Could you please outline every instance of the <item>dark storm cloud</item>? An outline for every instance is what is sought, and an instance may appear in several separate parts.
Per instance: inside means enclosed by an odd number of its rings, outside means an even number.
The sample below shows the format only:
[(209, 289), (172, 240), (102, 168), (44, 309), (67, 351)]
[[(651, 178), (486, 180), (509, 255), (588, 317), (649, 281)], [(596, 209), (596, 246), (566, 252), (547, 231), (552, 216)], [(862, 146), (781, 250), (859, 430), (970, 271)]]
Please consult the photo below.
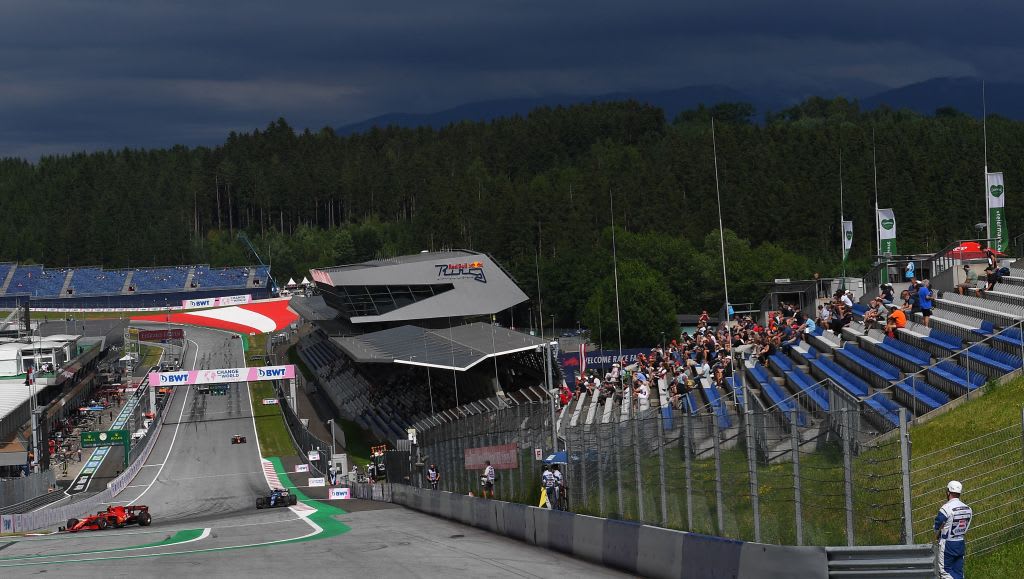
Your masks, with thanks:
[(422, 112), (487, 98), (668, 88), (699, 84), (726, 84), (742, 90), (778, 87), (896, 86), (937, 76), (979, 76), (1016, 81), (1022, 54), (1016, 31), (1023, 8), (949, 2), (798, 3), (716, 2), (701, 6), (667, 2), (523, 1), (511, 0), (348, 3), (221, 0), (217, 2), (77, 0), (55, 2), (10, 0), (0, 4), (0, 154), (33, 157), (46, 153), (110, 147), (216, 143), (230, 130), (250, 130), (283, 115), (297, 127), (339, 125), (389, 111)]

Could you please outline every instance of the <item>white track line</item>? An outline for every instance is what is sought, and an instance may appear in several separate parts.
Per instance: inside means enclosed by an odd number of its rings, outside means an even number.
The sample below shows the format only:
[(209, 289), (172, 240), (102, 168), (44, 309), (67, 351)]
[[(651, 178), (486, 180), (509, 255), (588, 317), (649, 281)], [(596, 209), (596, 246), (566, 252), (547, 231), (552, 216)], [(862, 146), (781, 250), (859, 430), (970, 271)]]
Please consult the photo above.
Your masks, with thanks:
[[(138, 502), (152, 487), (158, 480), (166, 463), (170, 458), (182, 420), (183, 415), (186, 408), (188, 395), (191, 389), (186, 387), (185, 394), (178, 420), (166, 455), (164, 460), (160, 465), (158, 470), (152, 481), (146, 487), (141, 494), (134, 498), (131, 502)], [(193, 366), (192, 370), (195, 370), (199, 357), (199, 348), (197, 343), (190, 339), (188, 341), (193, 343), (196, 348), (196, 352), (194, 356)]]

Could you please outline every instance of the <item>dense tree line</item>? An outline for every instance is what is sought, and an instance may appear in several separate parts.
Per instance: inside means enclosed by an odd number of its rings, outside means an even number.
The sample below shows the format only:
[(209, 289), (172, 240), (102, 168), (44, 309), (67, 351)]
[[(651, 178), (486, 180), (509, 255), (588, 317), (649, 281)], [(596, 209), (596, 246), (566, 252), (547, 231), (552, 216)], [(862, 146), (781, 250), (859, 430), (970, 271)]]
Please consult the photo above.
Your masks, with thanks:
[[(0, 259), (66, 265), (136, 266), (204, 262), (222, 266), (255, 260), (236, 236), (244, 230), (279, 278), (301, 277), (308, 268), (432, 248), (461, 247), (491, 252), (534, 295), (539, 269), (546, 311), (565, 324), (606, 317), (611, 245), (611, 210), (614, 205), (622, 288), (643, 294), (622, 299), (673, 305), (679, 312), (719, 307), (722, 302), (711, 118), (716, 118), (716, 142), (733, 302), (757, 301), (764, 289), (756, 283), (775, 277), (801, 277), (839, 272), (840, 150), (843, 158), (843, 214), (856, 222), (851, 270), (865, 267), (874, 251), (872, 141), (876, 148), (879, 205), (895, 207), (901, 251), (937, 250), (955, 238), (975, 236), (973, 224), (984, 220), (982, 131), (979, 121), (946, 108), (931, 116), (893, 110), (860, 111), (855, 102), (814, 98), (756, 123), (750, 105), (727, 104), (685, 112), (669, 122), (659, 109), (631, 102), (537, 109), (529, 115), (483, 123), (460, 123), (440, 130), (388, 128), (342, 138), (329, 130), (297, 132), (280, 119), (259, 132), (230, 134), (221, 147), (114, 151), (46, 157), (34, 164), (18, 159), (0, 159)], [(1011, 234), (1020, 231), (1024, 205), (1015, 183), (1024, 172), (1024, 123), (989, 117), (989, 168), (1007, 172), (1007, 212)]]

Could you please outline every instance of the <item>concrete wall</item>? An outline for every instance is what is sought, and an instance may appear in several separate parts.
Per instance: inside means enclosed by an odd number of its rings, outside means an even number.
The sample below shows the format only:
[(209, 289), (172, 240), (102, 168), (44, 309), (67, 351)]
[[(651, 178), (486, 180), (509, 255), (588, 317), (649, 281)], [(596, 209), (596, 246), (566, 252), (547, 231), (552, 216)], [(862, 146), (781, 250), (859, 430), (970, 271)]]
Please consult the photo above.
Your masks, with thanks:
[(827, 579), (828, 575), (828, 559), (824, 548), (765, 545), (683, 532), (626, 521), (606, 519), (444, 492), (433, 491), (394, 484), (391, 488), (391, 501), (433, 515), (450, 519), (630, 573), (650, 577), (672, 579), (691, 579), (719, 577), (733, 579), (789, 579), (794, 577)]

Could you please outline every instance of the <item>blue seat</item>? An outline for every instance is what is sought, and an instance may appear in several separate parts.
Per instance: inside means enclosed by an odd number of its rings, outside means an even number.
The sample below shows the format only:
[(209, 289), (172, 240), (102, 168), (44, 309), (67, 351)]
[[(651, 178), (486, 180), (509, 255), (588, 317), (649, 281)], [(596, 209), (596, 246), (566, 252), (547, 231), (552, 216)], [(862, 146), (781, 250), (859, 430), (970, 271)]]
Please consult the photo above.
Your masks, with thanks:
[(745, 403), (742, 386), (734, 375), (725, 379), (733, 391), (737, 406), (743, 411)]
[(703, 389), (705, 396), (707, 397), (719, 424), (720, 428), (725, 429), (730, 428), (732, 424), (725, 404), (718, 393), (717, 387), (712, 386)]
[(996, 332), (995, 327), (993, 323), (987, 320), (983, 320), (980, 327), (972, 330), (972, 332), (983, 336), (989, 336)]
[(822, 384), (816, 382), (809, 376), (795, 367), (794, 370), (786, 373), (786, 377), (820, 409), (825, 412), (829, 412), (830, 408), (829, 400), (827, 390)]
[(880, 420), (882, 427), (899, 428), (899, 406), (880, 393), (864, 400), (866, 407), (874, 412)]
[(936, 409), (949, 402), (950, 398), (947, 394), (933, 387), (922, 380), (910, 377), (896, 383), (894, 392), (901, 398), (904, 406), (913, 409), (917, 409), (919, 415), (922, 404), (928, 411)]
[(996, 369), (1004, 373), (1008, 373), (1021, 367), (1023, 362), (1020, 357), (997, 350), (989, 346), (982, 344), (975, 344), (967, 349), (971, 360)]
[(792, 362), (787, 356), (777, 353), (769, 356), (769, 362), (773, 364), (781, 375), (787, 372), (793, 371), (795, 367)]
[(1024, 344), (1022, 340), (1021, 332), (1019, 328), (1012, 327), (1005, 329), (1001, 332), (993, 337), (993, 341), (1016, 348), (1021, 348)]
[(864, 380), (856, 376), (848, 370), (840, 366), (830, 359), (822, 357), (817, 357), (810, 360), (811, 365), (823, 374), (831, 379), (854, 396), (863, 397), (867, 397), (869, 390), (869, 386)]
[(931, 329), (929, 335), (923, 338), (923, 341), (937, 346), (943, 348), (956, 351), (962, 349), (963, 345), (963, 341), (960, 337), (935, 329)]
[(684, 394), (683, 398), (685, 401), (688, 411), (692, 415), (698, 415), (700, 406), (697, 401), (697, 398), (694, 391), (692, 390)]
[(866, 313), (867, 313), (869, 309), (868, 307), (858, 303), (854, 303), (850, 311), (857, 317), (864, 317)]
[(890, 337), (886, 336), (883, 341), (879, 344), (879, 348), (899, 358), (909, 361), (918, 366), (925, 366), (929, 365), (931, 357), (929, 353), (914, 346)]
[(772, 381), (761, 384), (762, 392), (769, 400), (772, 406), (777, 407), (781, 413), (783, 413), (787, 421), (791, 421), (791, 414), (793, 410), (797, 410), (797, 422), (796, 426), (801, 427), (806, 426), (806, 417), (799, 409), (791, 398)]
[(969, 392), (982, 386), (987, 382), (987, 377), (983, 374), (976, 372), (968, 372), (967, 369), (957, 365), (950, 361), (943, 361), (934, 366), (929, 369), (929, 373), (937, 376), (940, 380), (944, 380), (950, 384), (953, 388), (963, 393)]
[(835, 351), (836, 355), (847, 359), (867, 369), (872, 373), (877, 375), (887, 381), (899, 380), (900, 372), (896, 367), (889, 363), (863, 350), (859, 347), (851, 343), (847, 343), (844, 347)]

